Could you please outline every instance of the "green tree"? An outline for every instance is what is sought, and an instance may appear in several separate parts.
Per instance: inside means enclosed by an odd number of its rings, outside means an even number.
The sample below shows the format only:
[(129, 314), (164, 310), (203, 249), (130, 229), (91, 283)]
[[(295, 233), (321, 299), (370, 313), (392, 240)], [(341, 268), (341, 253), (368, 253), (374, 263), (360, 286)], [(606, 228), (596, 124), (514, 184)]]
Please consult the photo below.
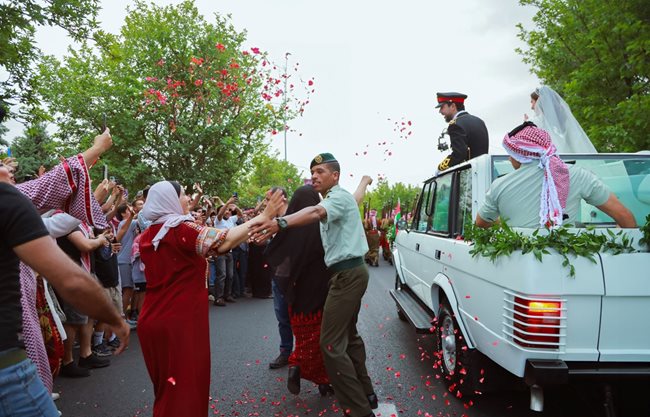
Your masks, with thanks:
[(145, 183), (164, 178), (178, 180), (187, 185), (200, 181), (209, 193), (224, 194), (233, 189), (236, 179), (250, 168), (250, 155), (265, 151), (264, 138), (284, 128), (283, 116), (290, 120), (300, 112), (308, 100), (299, 100), (295, 94), (299, 86), (286, 93), (287, 105), (283, 107), (283, 76), (258, 48), (244, 48), (246, 34), (235, 30), (229, 18), (216, 15), (210, 23), (200, 14), (191, 0), (177, 5), (162, 7), (138, 1), (129, 9), (125, 23), (118, 36), (100, 32), (95, 36), (98, 50), (84, 43), (79, 50), (72, 50), (63, 63), (50, 56), (41, 68), (40, 93), (51, 110), (56, 111), (56, 121), (59, 128), (58, 138), (64, 146), (75, 149), (85, 146), (102, 126), (104, 113), (116, 145), (102, 162), (108, 164), (109, 170), (131, 188), (141, 188)]
[(409, 185), (399, 182), (391, 185), (386, 178), (378, 179), (377, 184), (373, 190), (367, 193), (364, 199), (364, 203), (360, 209), (362, 213), (364, 209), (376, 209), (379, 216), (383, 217), (386, 215), (390, 215), (397, 204), (400, 201), (403, 212), (406, 207), (410, 208), (415, 197), (421, 188)]
[(4, 137), (9, 130), (7, 127), (1, 124), (0, 125), (0, 146), (3, 146), (8, 147), (9, 145), (9, 143)]
[(55, 143), (48, 134), (43, 123), (36, 123), (26, 128), (22, 136), (15, 138), (12, 145), (12, 156), (16, 158), (18, 162), (18, 169), (15, 175), (18, 182), (33, 178), (37, 173), (40, 166), (42, 165), (48, 168), (55, 164), (58, 161), (53, 156), (55, 153)]
[(646, 0), (624, 0), (617, 2), (609, 2), (598, 0), (520, 0), (520, 5), (537, 7), (538, 11), (532, 20), (536, 27), (529, 31), (519, 24), (519, 37), (528, 44), (529, 50), (518, 50), (537, 76), (546, 84), (557, 90), (564, 98), (598, 150), (603, 152), (620, 151), (637, 151), (650, 148), (650, 89), (650, 3)]
[(238, 181), (237, 190), (241, 207), (254, 207), (257, 203), (259, 199), (264, 197), (266, 192), (272, 187), (277, 186), (285, 188), (290, 198), (294, 190), (303, 184), (302, 180), (301, 173), (297, 167), (289, 162), (282, 160), (276, 152), (274, 155), (259, 154), (252, 158), (252, 168), (248, 174), (241, 177)]
[(7, 80), (0, 81), (0, 100), (10, 102), (15, 100), (28, 105), (35, 104), (34, 90), (30, 84), (34, 72), (35, 64), (39, 59), (41, 51), (36, 47), (34, 36), (38, 26), (57, 26), (63, 28), (74, 40), (79, 41), (87, 37), (98, 24), (95, 20), (99, 7), (99, 0), (49, 0), (45, 1), (25, 0), (7, 0), (0, 3), (0, 68), (8, 73)]

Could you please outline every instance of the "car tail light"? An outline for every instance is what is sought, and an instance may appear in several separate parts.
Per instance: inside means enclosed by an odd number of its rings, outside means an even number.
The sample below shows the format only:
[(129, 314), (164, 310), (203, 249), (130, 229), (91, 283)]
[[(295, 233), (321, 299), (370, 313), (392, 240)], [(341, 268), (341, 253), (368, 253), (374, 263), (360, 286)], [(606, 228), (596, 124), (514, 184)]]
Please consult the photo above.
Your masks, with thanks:
[(513, 338), (514, 342), (524, 347), (543, 348), (557, 348), (559, 344), (561, 334), (562, 302), (558, 300), (525, 298), (516, 296), (514, 300), (513, 323), (514, 327), (513, 332)]

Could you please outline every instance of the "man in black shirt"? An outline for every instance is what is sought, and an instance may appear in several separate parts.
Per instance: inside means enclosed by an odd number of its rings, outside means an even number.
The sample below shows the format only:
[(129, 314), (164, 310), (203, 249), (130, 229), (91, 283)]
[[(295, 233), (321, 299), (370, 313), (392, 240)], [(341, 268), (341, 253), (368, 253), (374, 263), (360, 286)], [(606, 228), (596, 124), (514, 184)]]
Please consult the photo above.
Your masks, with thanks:
[(9, 183), (10, 174), (6, 167), (0, 165), (0, 246), (0, 389), (5, 400), (0, 405), (0, 415), (33, 415), (58, 417), (58, 413), (43, 383), (36, 375), (36, 367), (27, 357), (22, 336), (22, 316), (19, 268), (20, 260), (48, 279), (62, 297), (70, 302), (78, 309), (111, 325), (123, 343), (116, 352), (120, 353), (128, 343), (129, 328), (109, 302), (98, 283), (64, 254), (50, 237), (32, 203)]

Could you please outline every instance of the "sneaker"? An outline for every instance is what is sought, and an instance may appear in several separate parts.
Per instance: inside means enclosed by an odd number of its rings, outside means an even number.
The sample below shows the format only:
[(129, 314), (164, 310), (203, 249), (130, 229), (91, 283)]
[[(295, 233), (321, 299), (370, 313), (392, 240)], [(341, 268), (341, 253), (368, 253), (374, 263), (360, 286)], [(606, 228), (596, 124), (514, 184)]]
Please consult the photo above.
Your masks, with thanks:
[(55, 392), (52, 392), (51, 395), (51, 397), (53, 401), (57, 401), (60, 397), (60, 394)]
[(114, 350), (118, 348), (120, 344), (120, 342), (119, 338), (115, 337), (112, 341), (107, 342), (107, 345), (110, 349)]
[(213, 304), (216, 306), (226, 306), (226, 304), (223, 298), (217, 298), (214, 302)]
[(288, 365), (288, 356), (286, 356), (281, 354), (275, 359), (269, 363), (269, 368), (272, 369), (278, 369)]
[(215, 301), (215, 297), (211, 294), (208, 295), (208, 299), (210, 302), (214, 302)]
[(91, 375), (88, 369), (77, 366), (73, 361), (66, 365), (62, 365), (60, 372), (60, 375), (66, 377), (74, 378), (83, 377), (87, 377)]
[(126, 319), (126, 321), (129, 326), (131, 330), (136, 330), (137, 328), (137, 321), (129, 319)]
[(99, 357), (103, 357), (110, 356), (112, 355), (112, 351), (104, 340), (103, 342), (99, 344), (92, 347), (92, 352)]
[(234, 298), (232, 297), (234, 296), (229, 296), (225, 298), (225, 301), (228, 302), (234, 303), (236, 302)]
[(110, 365), (110, 359), (106, 357), (99, 357), (93, 353), (85, 358), (79, 357), (79, 367), (90, 369), (91, 368), (99, 368), (106, 367)]

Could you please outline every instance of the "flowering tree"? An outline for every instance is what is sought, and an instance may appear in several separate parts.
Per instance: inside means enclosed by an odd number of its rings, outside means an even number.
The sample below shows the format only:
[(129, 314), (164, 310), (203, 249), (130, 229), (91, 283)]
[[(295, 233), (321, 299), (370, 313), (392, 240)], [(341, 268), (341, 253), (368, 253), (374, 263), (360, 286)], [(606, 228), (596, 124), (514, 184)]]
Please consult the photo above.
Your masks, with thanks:
[[(244, 47), (245, 33), (236, 32), (228, 17), (216, 15), (210, 24), (199, 13), (191, 0), (178, 5), (162, 7), (136, 2), (118, 36), (102, 33), (96, 34), (97, 50), (85, 45), (78, 51), (74, 51), (61, 63), (50, 57), (42, 68), (41, 93), (52, 110), (56, 110), (56, 120), (60, 130), (58, 136), (64, 145), (78, 146), (74, 138), (92, 136), (89, 131), (101, 128), (104, 113), (114, 138), (115, 148), (107, 157), (109, 169), (128, 184), (138, 186), (159, 178), (175, 179), (187, 184), (200, 181), (210, 193), (226, 192), (250, 165), (252, 155), (266, 150), (264, 138), (287, 128), (284, 123), (302, 113), (312, 90), (312, 80), (287, 82), (288, 91), (283, 91), (285, 74), (268, 60), (267, 55), (255, 47)], [(304, 98), (296, 96), (300, 89)]]

